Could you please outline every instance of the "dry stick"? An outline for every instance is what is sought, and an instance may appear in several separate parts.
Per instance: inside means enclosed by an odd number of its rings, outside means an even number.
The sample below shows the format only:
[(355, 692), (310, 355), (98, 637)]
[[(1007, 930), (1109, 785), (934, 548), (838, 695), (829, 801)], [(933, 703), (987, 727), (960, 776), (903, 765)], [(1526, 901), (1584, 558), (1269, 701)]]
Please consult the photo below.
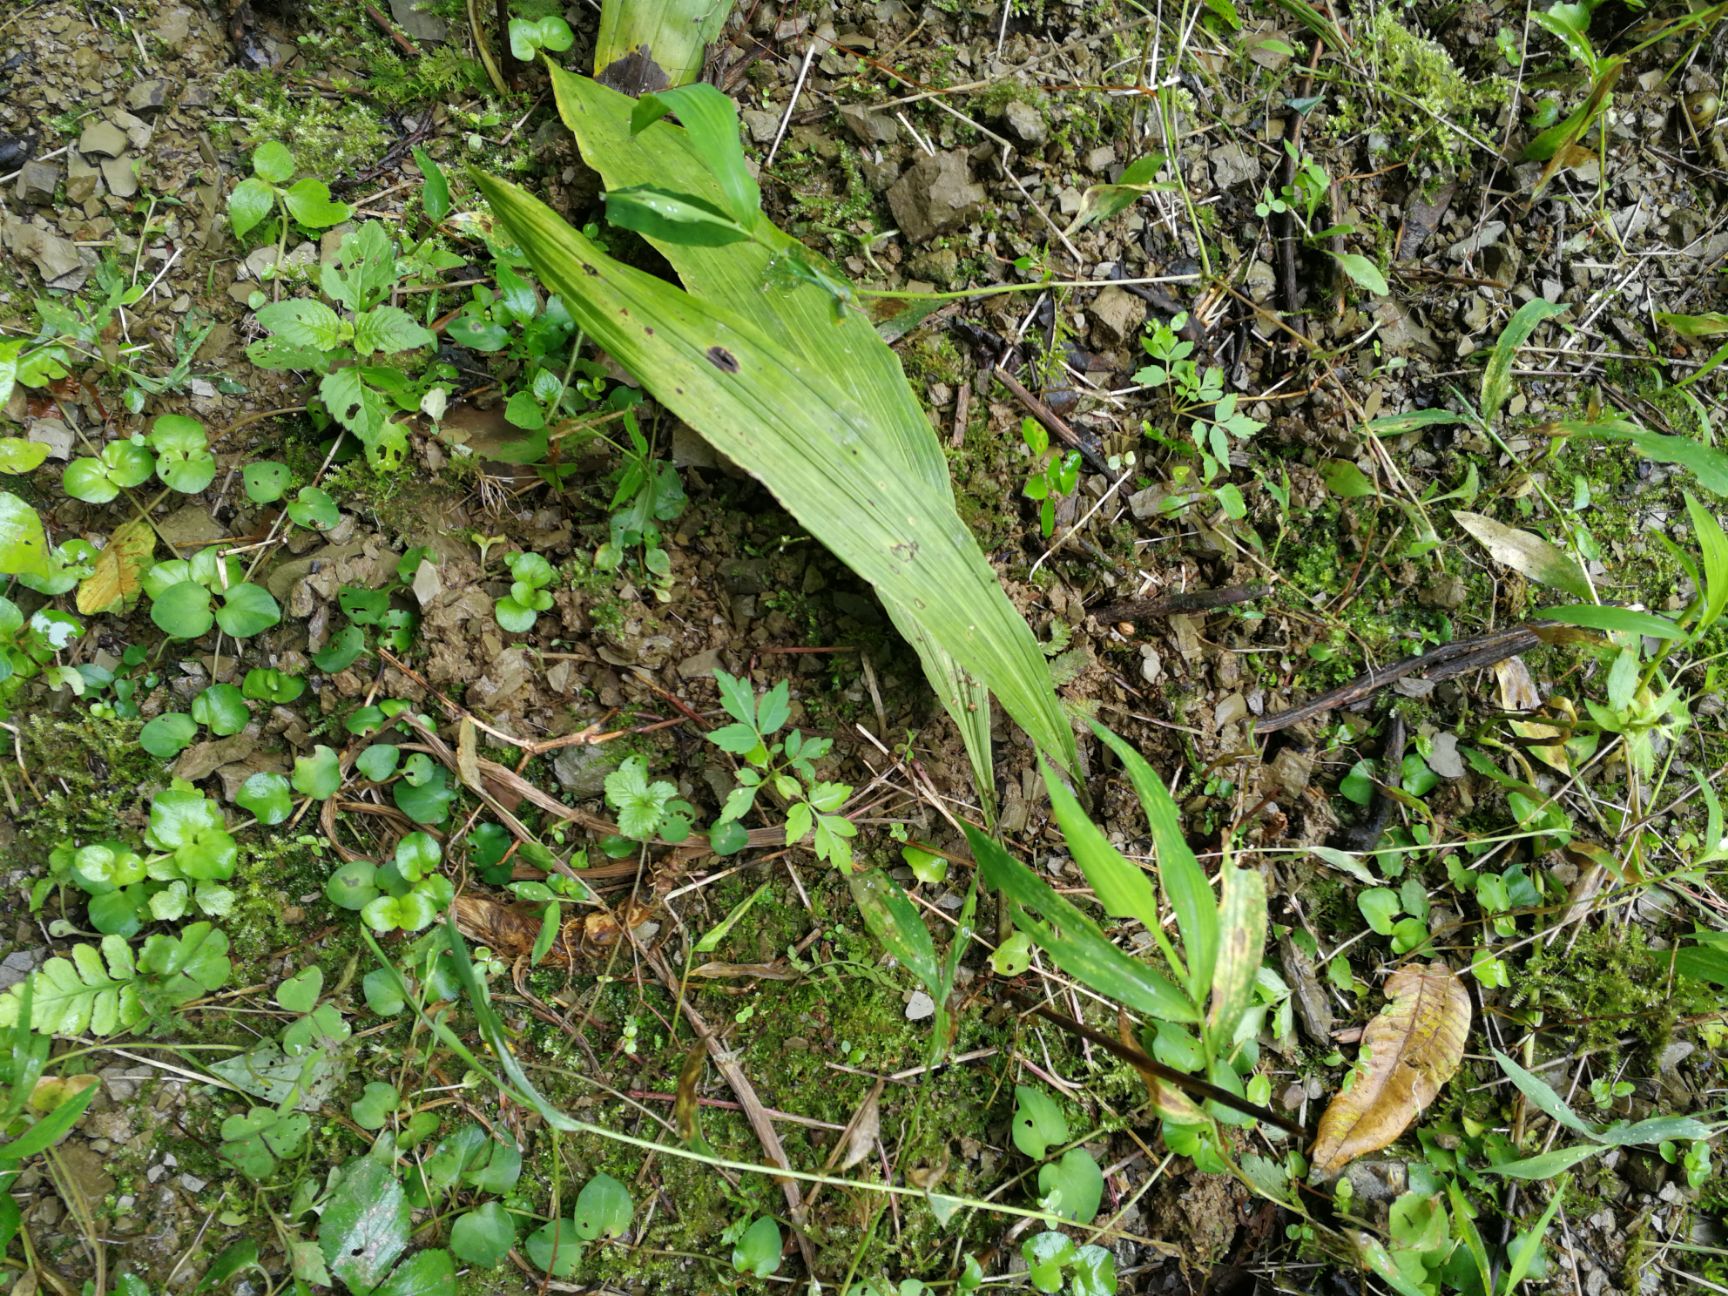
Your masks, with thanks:
[(1078, 451), (1089, 465), (1099, 472), (1108, 473), (1111, 469), (1101, 456), (1085, 444), (1076, 432), (1040, 399), (1034, 395), (1007, 369), (997, 366), (993, 371), (995, 377), (1017, 397), (1039, 423), (1066, 445)]
[(1261, 1106), (1205, 1081), (1169, 1067), (1109, 1036), (1017, 993), (1010, 992), (1010, 996), (1023, 1007), (1064, 1030), (1106, 1051), (1151, 1077), (1179, 1088), (1192, 1096), (1217, 1102), (1272, 1125), (1298, 1138), (1307, 1137), (1304, 1127), (1293, 1119), (1266, 1107)]
[(1242, 604), (1266, 597), (1271, 591), (1271, 585), (1257, 584), (1173, 593), (1153, 598), (1131, 600), (1106, 606), (1093, 613), (1101, 622), (1138, 621), (1189, 613), (1209, 611)]
[(1535, 622), (1450, 643), (1368, 672), (1355, 680), (1304, 703), (1259, 720), (1255, 730), (1262, 735), (1283, 729), (1326, 712), (1365, 699), (1387, 685), (1414, 673), (1423, 672), (1431, 682), (1437, 683), (1476, 668), (1487, 666), (1535, 647), (1544, 641), (1538, 629), (1556, 624), (1551, 622)]
[(365, 8), (369, 16), (380, 29), (385, 32), (403, 53), (412, 58), (421, 57), (421, 51), (406, 35), (397, 29), (375, 5), (367, 3)]
[[(734, 1056), (721, 1042), (686, 996), (659, 952), (644, 947), (633, 931), (625, 929), (628, 938), (644, 961), (652, 968), (668, 992), (677, 999), (681, 1010), (701, 1040), (716, 1068), (727, 1081), (770, 1162), (779, 1168), (790, 1170), (791, 1166), (772, 1120)], [(805, 1211), (802, 1192), (796, 1179), (785, 1178), (780, 1181), (797, 1242), (809, 1276), (814, 1280), (816, 1273), (814, 1250), (805, 1232)]]

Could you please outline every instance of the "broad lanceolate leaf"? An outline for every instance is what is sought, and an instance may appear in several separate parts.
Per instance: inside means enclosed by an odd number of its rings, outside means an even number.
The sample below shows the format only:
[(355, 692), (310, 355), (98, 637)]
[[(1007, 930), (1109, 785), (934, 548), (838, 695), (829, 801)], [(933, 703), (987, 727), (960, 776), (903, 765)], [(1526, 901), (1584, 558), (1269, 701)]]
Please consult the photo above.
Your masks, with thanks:
[(1425, 967), (1413, 964), (1402, 967), (1388, 979), (1384, 990), (1391, 1002), (1365, 1029), (1354, 1084), (1334, 1098), (1322, 1118), (1312, 1156), (1316, 1172), (1333, 1176), (1352, 1160), (1391, 1144), (1437, 1095), (1461, 1062), (1471, 1016), (1470, 1000), (1463, 984), (1445, 964), (1436, 962)]
[(1484, 547), (1495, 560), (1540, 583), (1583, 599), (1592, 598), (1590, 584), (1581, 566), (1571, 554), (1531, 532), (1506, 525), (1486, 515), (1464, 510), (1452, 510), (1453, 519)]
[(848, 879), (855, 902), (868, 927), (884, 949), (908, 969), (939, 1002), (943, 995), (941, 967), (930, 934), (917, 908), (884, 869), (850, 873)]
[(1195, 1003), (1203, 1002), (1210, 991), (1218, 950), (1218, 917), (1210, 884), (1182, 831), (1179, 810), (1162, 779), (1129, 743), (1094, 721), (1092, 732), (1118, 756), (1139, 798), (1151, 830), (1161, 885), (1176, 917), (1188, 971), (1188, 989)]
[(1136, 919), (1151, 933), (1161, 933), (1161, 924), (1151, 883), (1143, 871), (1123, 857), (1081, 807), (1075, 797), (1043, 761), (1039, 762), (1057, 823), (1075, 859), (1107, 913), (1113, 916)]
[[(772, 291), (780, 338), (801, 357), (806, 367), (818, 369), (841, 386), (868, 416), (864, 432), (875, 447), (938, 499), (943, 517), (953, 510), (953, 493), (945, 455), (905, 377), (897, 356), (861, 312), (846, 310), (836, 319), (834, 297), (817, 284), (798, 282)], [(631, 123), (636, 102), (593, 81), (550, 68), (561, 115), (610, 189), (649, 184), (672, 188), (724, 208), (728, 198), (700, 144), (688, 132), (662, 120), (633, 133)], [(762, 217), (752, 241), (716, 250), (651, 239), (693, 295), (753, 317), (761, 311), (766, 287), (777, 259), (810, 256), (800, 244)], [(908, 610), (884, 594), (884, 603), (899, 632), (916, 648), (931, 684), (961, 732), (980, 789), (993, 787), (988, 694), (975, 666), (963, 663)], [(1055, 709), (1044, 663), (1023, 659), (1018, 670), (1034, 697), (1014, 702), (995, 685), (1004, 704), (1024, 726), (1015, 705)], [(1068, 769), (1074, 766), (1071, 736), (1064, 747), (1046, 749)]]
[(990, 838), (967, 825), (966, 834), (985, 881), (1019, 907), (1014, 920), (1063, 971), (1133, 1011), (1161, 1020), (1194, 1024), (1200, 1018), (1200, 1012), (1185, 994), (1156, 970), (1112, 945), (1083, 913)]
[(1221, 874), (1221, 897), (1218, 907), (1218, 925), (1220, 937), (1207, 1022), (1208, 1033), (1215, 1037), (1223, 1053), (1233, 1041), (1236, 1026), (1252, 1002), (1254, 984), (1261, 965), (1267, 933), (1267, 905), (1264, 881), (1258, 872), (1226, 863)]
[[(836, 381), (844, 355), (818, 365), (776, 339), (796, 334), (794, 322), (782, 319), (771, 336), (742, 313), (703, 300), (609, 258), (538, 200), (504, 181), (476, 176), (494, 211), (585, 332), (648, 386), (662, 403), (765, 484), (813, 535), (874, 586), (902, 630), (924, 637), (992, 690), (1038, 746), (1072, 769), (1075, 762), (1072, 732), (1051, 687), (1047, 665), (1028, 627), (1005, 595), (946, 491), (935, 491), (869, 409)], [(921, 434), (941, 457), (927, 422)], [(764, 314), (759, 291), (751, 314)], [(951, 710), (960, 692), (944, 691)]]
[(1536, 617), (1606, 632), (1626, 633), (1669, 640), (1685, 638), (1685, 633), (1673, 621), (1655, 614), (1606, 605), (1584, 604), (1583, 605), (1541, 608), (1536, 613)]
[(1494, 344), (1484, 371), (1480, 399), (1480, 412), (1484, 422), (1491, 422), (1511, 393), (1511, 365), (1516, 352), (1544, 320), (1563, 313), (1568, 307), (1537, 298), (1524, 304), (1513, 316)]

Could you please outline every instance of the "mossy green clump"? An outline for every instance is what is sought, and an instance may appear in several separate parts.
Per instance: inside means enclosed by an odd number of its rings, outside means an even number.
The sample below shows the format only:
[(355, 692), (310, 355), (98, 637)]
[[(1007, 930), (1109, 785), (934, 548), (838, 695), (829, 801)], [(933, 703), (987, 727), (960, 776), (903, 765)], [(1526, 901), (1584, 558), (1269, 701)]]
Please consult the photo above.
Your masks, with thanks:
[(81, 709), (65, 718), (39, 714), (20, 717), (20, 751), (25, 769), (52, 774), (37, 781), (42, 798), (20, 822), (23, 862), (34, 866), (45, 863), (48, 851), (64, 840), (83, 844), (106, 839), (134, 840), (142, 836), (151, 795), (169, 781), (159, 762), (138, 744), (138, 722), (103, 716)]
[(1575, 1039), (1579, 1051), (1603, 1051), (1611, 1057), (1619, 1053), (1621, 1037), (1631, 1037), (1652, 1056), (1666, 1044), (1679, 1017), (1717, 1007), (1699, 992), (1698, 984), (1679, 979), (1671, 983), (1665, 972), (1667, 956), (1651, 949), (1642, 926), (1611, 924), (1585, 930), (1575, 942), (1538, 945), (1513, 981), (1515, 1006), (1541, 1008), (1545, 1032)]
[(301, 173), (329, 182), (360, 173), (382, 155), (392, 142), (377, 111), (361, 96), (349, 94), (334, 98), (294, 96), (280, 79), (268, 72), (234, 72), (229, 83), (229, 99), (236, 113), (248, 120), (253, 145), (274, 139), (292, 150)]
[(1452, 175), (1464, 166), (1473, 147), (1465, 133), (1476, 133), (1477, 118), (1506, 104), (1509, 90), (1503, 77), (1466, 75), (1443, 44), (1411, 30), (1386, 6), (1376, 7), (1363, 25), (1374, 87), (1363, 96), (1354, 83), (1343, 83), (1332, 126), (1343, 137), (1367, 129), (1376, 162), (1408, 162), (1414, 175), (1428, 170)]

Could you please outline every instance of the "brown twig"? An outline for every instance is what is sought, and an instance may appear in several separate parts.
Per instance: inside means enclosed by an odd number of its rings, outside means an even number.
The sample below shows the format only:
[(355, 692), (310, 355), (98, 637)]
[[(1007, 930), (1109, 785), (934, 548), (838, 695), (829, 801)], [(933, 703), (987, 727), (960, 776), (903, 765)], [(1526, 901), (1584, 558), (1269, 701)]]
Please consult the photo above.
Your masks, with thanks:
[(1110, 468), (1101, 455), (1086, 444), (1075, 431), (1039, 398), (1032, 393), (1007, 369), (997, 366), (993, 371), (995, 377), (1017, 397), (1037, 421), (1062, 443), (1079, 452), (1087, 464), (1099, 472), (1109, 473)]
[(1368, 672), (1349, 683), (1299, 705), (1258, 720), (1256, 730), (1260, 735), (1275, 732), (1332, 710), (1366, 699), (1382, 688), (1411, 674), (1422, 673), (1433, 684), (1522, 653), (1545, 641), (1540, 631), (1556, 623), (1534, 622), (1449, 643)]
[(1106, 606), (1092, 613), (1102, 622), (1131, 622), (1187, 613), (1210, 611), (1253, 601), (1270, 594), (1271, 586), (1260, 584), (1171, 593), (1153, 598), (1131, 600)]
[(1297, 1137), (1305, 1137), (1306, 1131), (1298, 1122), (1271, 1109), (1254, 1103), (1196, 1077), (1173, 1069), (1107, 1035), (1019, 994), (1011, 994), (1021, 1006), (1066, 1031), (1108, 1052), (1148, 1076), (1181, 1089), (1193, 1097), (1216, 1102), (1265, 1122)]
[(379, 28), (387, 34), (396, 46), (407, 56), (417, 58), (421, 56), (421, 50), (403, 33), (393, 25), (390, 21), (375, 5), (368, 3), (364, 6), (369, 16)]

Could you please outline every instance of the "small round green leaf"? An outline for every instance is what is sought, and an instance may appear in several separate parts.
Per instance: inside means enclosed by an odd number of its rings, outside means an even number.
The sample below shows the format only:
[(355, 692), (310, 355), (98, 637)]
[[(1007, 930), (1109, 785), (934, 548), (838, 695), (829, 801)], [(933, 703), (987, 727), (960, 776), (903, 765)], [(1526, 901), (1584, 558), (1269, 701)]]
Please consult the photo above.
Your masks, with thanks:
[(209, 591), (202, 585), (190, 580), (183, 580), (161, 591), (152, 604), (150, 617), (155, 625), (171, 638), (194, 639), (208, 631), (214, 622)]
[(261, 586), (248, 582), (229, 587), (223, 594), (223, 607), (215, 613), (215, 620), (224, 632), (238, 639), (249, 638), (279, 623), (281, 616), (280, 608), (273, 596)]
[(588, 1182), (579, 1193), (574, 1211), (574, 1222), (578, 1236), (587, 1241), (619, 1238), (628, 1230), (634, 1211), (633, 1202), (625, 1186), (610, 1175), (601, 1172)]
[(450, 1249), (459, 1260), (484, 1268), (494, 1268), (501, 1264), (515, 1242), (516, 1233), (513, 1219), (499, 1202), (490, 1201), (458, 1217), (452, 1227), (450, 1235)]
[(192, 719), (209, 729), (217, 736), (230, 736), (243, 730), (251, 717), (241, 690), (231, 684), (222, 683), (209, 686), (194, 697), (191, 707)]
[(292, 796), (288, 779), (279, 773), (260, 771), (249, 776), (234, 796), (235, 803), (253, 815), (261, 824), (272, 826), (286, 821), (292, 810)]
[(175, 757), (196, 738), (197, 726), (191, 715), (175, 712), (160, 715), (145, 723), (139, 734), (140, 745), (150, 754), (165, 760)]
[(265, 504), (281, 499), (291, 481), (292, 471), (285, 465), (276, 461), (264, 460), (247, 464), (242, 471), (245, 493), (254, 503)]
[(320, 744), (315, 747), (313, 755), (296, 758), (291, 781), (295, 790), (319, 800), (326, 800), (339, 789), (341, 781), (340, 760), (338, 754), (330, 747)]
[(778, 1270), (782, 1257), (783, 1239), (778, 1224), (771, 1217), (763, 1217), (754, 1221), (743, 1233), (734, 1247), (731, 1259), (736, 1273), (747, 1273), (759, 1278), (766, 1278)]
[(325, 895), (330, 902), (344, 909), (360, 911), (380, 896), (376, 883), (376, 866), (368, 860), (357, 860), (344, 865), (336, 870), (326, 882)]
[(308, 486), (300, 489), (294, 502), (287, 507), (287, 513), (291, 521), (297, 525), (310, 530), (325, 531), (335, 527), (340, 520), (340, 511), (333, 497), (320, 488)]

